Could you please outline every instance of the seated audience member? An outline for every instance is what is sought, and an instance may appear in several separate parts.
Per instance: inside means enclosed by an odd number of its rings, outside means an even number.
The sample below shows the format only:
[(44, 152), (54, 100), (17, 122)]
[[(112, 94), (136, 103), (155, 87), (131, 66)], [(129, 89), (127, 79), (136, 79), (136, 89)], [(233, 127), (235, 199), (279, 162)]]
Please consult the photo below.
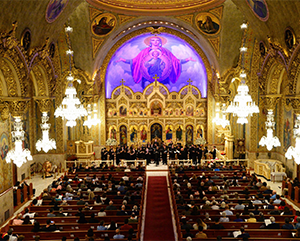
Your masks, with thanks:
[(239, 213), (236, 213), (236, 220), (235, 218), (234, 222), (243, 222), (245, 221), (241, 218)]
[(295, 226), (295, 230), (296, 229), (300, 228), (300, 216), (296, 218), (296, 222), (298, 222), (293, 226)]
[(293, 212), (288, 208), (290, 207), (285, 206), (283, 212), (282, 211), (281, 215), (293, 215)]
[(30, 231), (35, 232), (39, 232), (41, 230), (40, 225), (40, 223), (36, 220), (35, 220), (33, 225), (33, 229)]
[(47, 217), (54, 217), (57, 215), (54, 214), (54, 210), (52, 207), (47, 215)]
[(210, 216), (209, 218), (209, 213), (205, 213), (205, 218), (202, 220), (205, 222), (210, 222), (211, 220)]
[(217, 204), (217, 202), (216, 201), (212, 201), (212, 204), (211, 209), (214, 210), (219, 210), (220, 208)]
[(129, 223), (134, 223), (138, 222), (137, 215), (136, 217), (133, 213), (128, 220)]
[(114, 222), (116, 221), (111, 221), (111, 223), (107, 226), (107, 230), (116, 230), (118, 227), (116, 223)]
[(207, 229), (207, 225), (203, 222), (201, 218), (198, 218), (196, 222), (193, 226), (194, 231), (195, 230), (198, 230), (198, 227), (201, 226), (202, 226), (203, 230), (206, 230)]
[(236, 237), (239, 238), (243, 238), (244, 241), (244, 238), (250, 238), (250, 237), (249, 233), (246, 233), (244, 229), (244, 227), (242, 227), (240, 228), (241, 234)]
[(280, 229), (280, 225), (279, 224), (275, 222), (275, 219), (272, 215), (270, 218), (271, 223), (265, 227), (267, 228), (265, 229)]
[(188, 220), (184, 219), (183, 218), (182, 223), (181, 229), (183, 230), (187, 228), (192, 229), (192, 228), (191, 224), (187, 223), (187, 221)]
[(46, 226), (41, 229), (41, 231), (46, 232), (52, 232), (56, 230), (56, 226), (53, 220), (52, 222), (49, 218), (46, 222)]
[(85, 217), (84, 213), (81, 213), (77, 222), (80, 223), (87, 223), (87, 221)]
[(195, 238), (206, 239), (207, 237), (207, 236), (203, 231), (203, 227), (201, 226), (199, 226), (198, 229), (199, 232), (196, 233)]
[(239, 200), (237, 205), (236, 205), (234, 209), (237, 210), (244, 210), (245, 206), (245, 205), (242, 204), (242, 200)]
[(90, 228), (85, 236), (85, 240), (88, 241), (92, 239), (93, 241), (95, 239), (95, 235), (93, 231), (94, 230)]
[(132, 226), (128, 224), (128, 220), (129, 219), (125, 218), (124, 223), (125, 224), (120, 227), (120, 230), (129, 230), (134, 227), (132, 227)]
[(286, 205), (286, 203), (283, 199), (280, 203), (279, 207), (277, 208), (280, 210), (284, 210), (284, 209)]
[(285, 218), (285, 223), (282, 227), (282, 229), (295, 229), (295, 228), (290, 222), (289, 218)]
[(253, 213), (251, 212), (249, 215), (249, 220), (248, 218), (247, 222), (252, 222), (253, 223), (257, 222), (257, 221)]
[(24, 221), (20, 218), (22, 218), (22, 214), (20, 212), (14, 220), (13, 219), (12, 225), (22, 225)]
[(233, 212), (229, 210), (229, 205), (226, 205), (224, 212), (225, 212), (227, 216), (232, 216), (233, 214)]
[(229, 218), (227, 216), (226, 218), (226, 213), (224, 210), (221, 215), (223, 216), (220, 218), (220, 222), (229, 222)]
[(31, 224), (29, 216), (27, 216), (24, 218), (23, 225), (26, 224)]
[(64, 217), (65, 215), (63, 212), (63, 208), (60, 208), (59, 211), (59, 213), (55, 215), (58, 217)]
[(35, 213), (30, 213), (28, 208), (26, 208), (25, 211), (24, 215), (23, 213), (23, 218), (26, 218), (24, 217), (29, 216), (31, 220), (32, 218), (33, 220)]
[(220, 222), (218, 217), (215, 217), (214, 221), (216, 222), (211, 226), (211, 229), (224, 229), (224, 227)]
[(270, 211), (269, 214), (274, 215), (280, 215), (281, 214), (280, 209), (279, 211), (277, 206), (274, 206), (274, 210)]
[(265, 218), (263, 213), (261, 212), (260, 211), (259, 216), (257, 219), (257, 222), (264, 222)]
[(276, 197), (273, 203), (276, 204), (280, 204), (281, 202), (280, 195), (276, 195)]
[(300, 216), (300, 211), (296, 211), (296, 213), (294, 217), (293, 222), (296, 222), (297, 217)]
[(105, 210), (117, 210), (117, 207), (113, 205), (113, 201), (110, 201), (108, 206), (107, 206)]
[(193, 233), (191, 233), (189, 228), (186, 228), (185, 231), (187, 231), (183, 234), (183, 238), (185, 238), (189, 237), (194, 238), (194, 237)]
[(113, 237), (113, 239), (123, 239), (126, 237), (124, 235), (120, 233), (120, 229), (116, 229), (116, 233)]
[(98, 216), (101, 217), (106, 216), (106, 213), (104, 208), (102, 207), (98, 213)]
[(16, 241), (18, 240), (18, 236), (17, 234), (13, 234), (13, 229), (11, 228), (6, 232), (8, 233), (4, 233), (2, 236), (2, 238), (3, 240)]
[(104, 220), (101, 220), (98, 226), (97, 225), (97, 230), (100, 231), (107, 230), (107, 229), (104, 225)]
[(91, 217), (88, 222), (89, 223), (97, 223), (100, 221), (95, 217), (95, 213), (91, 213)]

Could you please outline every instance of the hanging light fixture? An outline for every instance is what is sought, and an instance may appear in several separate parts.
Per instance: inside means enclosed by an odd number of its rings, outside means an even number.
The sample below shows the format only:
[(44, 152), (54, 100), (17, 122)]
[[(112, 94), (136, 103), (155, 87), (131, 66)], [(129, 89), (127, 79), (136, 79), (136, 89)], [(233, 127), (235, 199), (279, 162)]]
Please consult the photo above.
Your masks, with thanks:
[(31, 155), (30, 150), (26, 149), (23, 148), (24, 132), (22, 125), (21, 117), (15, 117), (14, 127), (14, 131), (12, 131), (12, 138), (14, 141), (14, 148), (7, 153), (7, 157), (6, 158), (7, 162), (10, 162), (12, 159), (17, 166), (17, 167), (21, 167), (22, 165), (28, 161), (32, 160), (32, 156)]
[(288, 149), (285, 155), (286, 158), (290, 159), (294, 158), (294, 161), (298, 164), (300, 164), (300, 114), (298, 114), (296, 119), (295, 122), (294, 131), (295, 143), (295, 147), (291, 146)]
[[(241, 124), (245, 124), (248, 123), (247, 117), (250, 115), (251, 117), (253, 113), (259, 113), (259, 109), (257, 105), (253, 102), (251, 97), (249, 94), (249, 89), (245, 81), (247, 76), (245, 71), (244, 68), (244, 55), (246, 51), (247, 53), (247, 49), (245, 46), (245, 39), (244, 37), (243, 45), (240, 49), (240, 51), (242, 55), (242, 70), (240, 74), (241, 83), (239, 85), (237, 91), (238, 92), (233, 101), (231, 102), (226, 111), (228, 113), (232, 113), (233, 115), (238, 117), (237, 122), (237, 123)], [(247, 28), (247, 24), (243, 23), (240, 28), (243, 29), (243, 30)]]
[(46, 154), (49, 150), (53, 149), (56, 149), (56, 144), (55, 140), (51, 139), (49, 139), (49, 132), (51, 124), (47, 123), (47, 122), (49, 119), (47, 112), (43, 112), (42, 115), (42, 123), (40, 124), (42, 131), (42, 139), (38, 140), (36, 144), (36, 148), (39, 152), (40, 151), (43, 149)]
[(220, 125), (224, 128), (231, 123), (229, 123), (229, 120), (227, 120), (225, 115), (222, 113), (225, 112), (225, 105), (223, 102), (222, 109), (220, 107), (220, 103), (216, 103), (216, 116), (213, 120), (213, 121), (216, 125)]
[[(66, 51), (67, 56), (69, 56), (69, 63), (70, 67), (69, 74), (66, 79), (67, 79), (68, 85), (65, 93), (66, 97), (65, 96), (60, 106), (56, 109), (55, 114), (54, 112), (55, 117), (61, 117), (67, 120), (66, 125), (70, 127), (72, 127), (76, 126), (76, 119), (80, 118), (82, 116), (86, 116), (87, 112), (85, 108), (81, 105), (80, 100), (76, 97), (77, 93), (76, 90), (73, 85), (74, 79), (73, 75), (72, 77), (72, 72), (71, 57), (73, 54), (70, 44), (69, 45), (69, 50)], [(69, 33), (73, 31), (73, 29), (69, 26), (65, 28), (65, 30), (69, 38), (70, 38), (68, 32)], [(70, 43), (70, 39), (69, 39), (69, 44)], [(79, 79), (78, 82), (80, 83)]]
[(266, 147), (269, 152), (273, 147), (278, 147), (281, 145), (279, 140), (278, 137), (274, 136), (273, 135), (273, 131), (275, 126), (273, 110), (270, 109), (269, 111), (268, 109), (267, 120), (265, 123), (267, 131), (267, 136), (263, 136), (260, 141), (259, 144), (259, 145), (263, 146), (267, 146)]
[[(91, 106), (89, 103), (87, 109), (88, 114), (87, 119), (84, 123), (83, 125), (89, 127), (87, 128), (91, 128), (92, 125), (96, 125), (100, 123), (100, 119), (97, 118), (97, 106), (95, 102), (94, 105), (93, 112), (91, 110)], [(93, 113), (93, 117), (92, 114), (92, 112)]]

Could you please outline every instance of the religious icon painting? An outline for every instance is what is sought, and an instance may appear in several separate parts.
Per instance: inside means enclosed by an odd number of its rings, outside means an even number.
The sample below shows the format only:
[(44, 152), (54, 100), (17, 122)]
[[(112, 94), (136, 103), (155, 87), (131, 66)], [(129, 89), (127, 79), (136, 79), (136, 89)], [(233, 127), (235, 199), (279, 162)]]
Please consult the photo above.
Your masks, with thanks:
[(29, 29), (25, 29), (22, 35), (21, 42), (22, 45), (25, 51), (28, 51), (30, 47), (31, 43), (31, 31)]
[(147, 140), (147, 127), (148, 126), (144, 125), (140, 127), (140, 139), (144, 144)]
[(266, 47), (263, 41), (262, 40), (259, 44), (259, 48), (261, 56), (264, 57), (266, 53)]
[(193, 136), (194, 138), (193, 131), (193, 126), (191, 125), (187, 125), (186, 128), (186, 144), (189, 145), (193, 144)]
[(214, 35), (219, 33), (220, 29), (220, 20), (214, 15), (210, 13), (200, 13), (196, 16), (195, 20), (195, 23), (198, 29), (203, 33), (209, 35)]
[(130, 142), (136, 142), (137, 140), (137, 127), (135, 126), (131, 126), (130, 129), (130, 134), (129, 132), (130, 138)]
[(54, 58), (55, 54), (55, 44), (53, 43), (51, 43), (49, 47), (49, 56), (52, 58)]
[(4, 160), (5, 160), (6, 157), (9, 149), (8, 143), (9, 144), (8, 140), (8, 136), (4, 131), (1, 136), (0, 141), (1, 147), (0, 145), (1, 155), (1, 159)]
[(186, 116), (193, 116), (194, 114), (194, 110), (192, 106), (188, 106), (186, 110)]
[(255, 15), (262, 21), (267, 21), (269, 17), (269, 12), (267, 4), (265, 0), (246, 0), (249, 6), (252, 10)]
[(166, 128), (166, 139), (167, 141), (171, 141), (173, 136), (173, 127), (171, 125), (167, 125)]
[(119, 109), (119, 113), (120, 117), (124, 117), (127, 116), (127, 108), (125, 106), (121, 106)]
[(115, 27), (117, 22), (116, 17), (112, 14), (108, 13), (104, 13), (95, 17), (92, 21), (91, 26), (91, 30), (94, 35), (100, 37), (98, 36), (102, 37), (108, 35)]
[(151, 115), (156, 115), (154, 116), (161, 115), (162, 115), (162, 106), (161, 102), (157, 101), (155, 101), (151, 103), (151, 108), (150, 106), (151, 110)]
[(69, 0), (50, 0), (48, 5), (47, 8), (45, 17), (47, 22), (50, 23), (54, 22), (63, 11), (67, 4)]
[(127, 127), (125, 125), (121, 125), (123, 126), (120, 126), (120, 133), (119, 131), (120, 139), (120, 145), (124, 145), (127, 144)]
[(179, 124), (176, 128), (176, 141), (182, 141), (183, 127), (180, 125)]
[(110, 139), (114, 139), (117, 140), (117, 134), (116, 127), (115, 126), (111, 126), (109, 129), (109, 137)]
[(295, 44), (296, 40), (294, 31), (290, 27), (286, 29), (285, 32), (285, 41), (286, 45), (289, 50), (292, 49)]
[[(186, 85), (186, 79), (195, 79), (200, 80), (194, 83), (201, 93), (201, 97), (205, 98), (207, 95), (207, 75), (205, 65), (202, 59), (192, 46), (184, 40), (174, 35), (166, 33), (162, 33), (158, 35), (149, 33), (139, 35), (128, 40), (116, 50), (110, 60), (106, 70), (105, 80), (106, 92), (106, 98), (113, 98), (112, 93), (115, 88), (120, 86), (120, 76), (124, 77), (125, 85), (132, 89), (133, 93), (142, 92), (146, 89), (146, 94), (151, 93), (154, 88), (146, 88), (155, 80), (166, 87), (171, 92), (179, 92), (182, 87)], [(165, 114), (162, 111), (161, 115)]]
[(156, 123), (152, 125), (151, 128), (151, 140), (155, 139), (160, 140), (162, 140), (162, 126), (160, 124)]

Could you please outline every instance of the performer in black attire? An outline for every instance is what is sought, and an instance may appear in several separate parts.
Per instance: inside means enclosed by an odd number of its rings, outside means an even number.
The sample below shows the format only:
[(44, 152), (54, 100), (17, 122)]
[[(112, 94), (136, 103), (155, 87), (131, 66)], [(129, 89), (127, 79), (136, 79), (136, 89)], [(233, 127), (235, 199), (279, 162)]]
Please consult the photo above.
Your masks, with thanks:
[(157, 145), (154, 151), (154, 160), (156, 164), (157, 167), (159, 165), (160, 157), (160, 151), (158, 146)]
[(194, 145), (191, 145), (190, 149), (189, 150), (189, 159), (192, 159), (194, 165), (198, 164), (197, 163), (197, 159), (196, 150)]
[(196, 149), (197, 161), (198, 164), (201, 164), (202, 154), (202, 146), (200, 146), (198, 145)]
[(108, 152), (109, 160), (110, 160), (114, 161), (115, 153), (114, 149), (111, 147), (110, 148)]
[(108, 151), (107, 151), (105, 147), (104, 147), (101, 152), (101, 160), (107, 160)]
[(163, 165), (167, 165), (167, 157), (168, 151), (166, 146), (164, 144), (162, 151), (162, 157)]

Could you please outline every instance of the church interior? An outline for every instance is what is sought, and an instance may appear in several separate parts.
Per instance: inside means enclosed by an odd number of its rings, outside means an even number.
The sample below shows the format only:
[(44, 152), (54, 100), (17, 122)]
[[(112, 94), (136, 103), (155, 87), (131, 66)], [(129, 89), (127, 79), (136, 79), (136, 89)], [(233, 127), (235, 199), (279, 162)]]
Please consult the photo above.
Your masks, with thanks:
[[(12, 0), (1, 1), (0, 30), (0, 168), (0, 223), (4, 223), (21, 207), (16, 200), (15, 184), (39, 176), (44, 180), (58, 173), (65, 173), (78, 161), (89, 167), (104, 160), (102, 148), (115, 149), (119, 146), (127, 146), (136, 149), (158, 144), (169, 148), (173, 145), (181, 147), (207, 149), (208, 156), (203, 155), (203, 164), (212, 159), (213, 167), (226, 166), (236, 167), (249, 175), (254, 172), (268, 180), (285, 180), (281, 189), (288, 188), (287, 194), (296, 204), (300, 200), (298, 189), (294, 190), (286, 180), (300, 178), (300, 145), (300, 67), (300, 2), (296, 0), (151, 0), (144, 1), (125, 0)], [(172, 159), (169, 153), (165, 161), (171, 174), (166, 176), (167, 185), (174, 181)], [(141, 229), (147, 240), (156, 240), (145, 226), (139, 223), (133, 229)], [(159, 177), (147, 180), (148, 194), (140, 202), (148, 200), (151, 185), (156, 187)], [(186, 231), (177, 234), (173, 236), (158, 240), (183, 240)], [(106, 162), (114, 165), (127, 156), (119, 158), (110, 156)], [(178, 203), (171, 198), (167, 204), (176, 212)], [(178, 198), (174, 190), (166, 189), (170, 197)], [(210, 240), (216, 240), (216, 234), (209, 231)], [(190, 153), (181, 159), (188, 161), (193, 158)], [(55, 234), (51, 240), (62, 240), (60, 235)], [(290, 240), (283, 231), (281, 240)], [(136, 166), (148, 164), (134, 160)], [(180, 217), (171, 225), (178, 227)], [(231, 177), (233, 171), (223, 171)], [(45, 235), (40, 235), (46, 240), (51, 239)], [(174, 166), (181, 163), (174, 161)], [(145, 207), (145, 215), (149, 214)]]

